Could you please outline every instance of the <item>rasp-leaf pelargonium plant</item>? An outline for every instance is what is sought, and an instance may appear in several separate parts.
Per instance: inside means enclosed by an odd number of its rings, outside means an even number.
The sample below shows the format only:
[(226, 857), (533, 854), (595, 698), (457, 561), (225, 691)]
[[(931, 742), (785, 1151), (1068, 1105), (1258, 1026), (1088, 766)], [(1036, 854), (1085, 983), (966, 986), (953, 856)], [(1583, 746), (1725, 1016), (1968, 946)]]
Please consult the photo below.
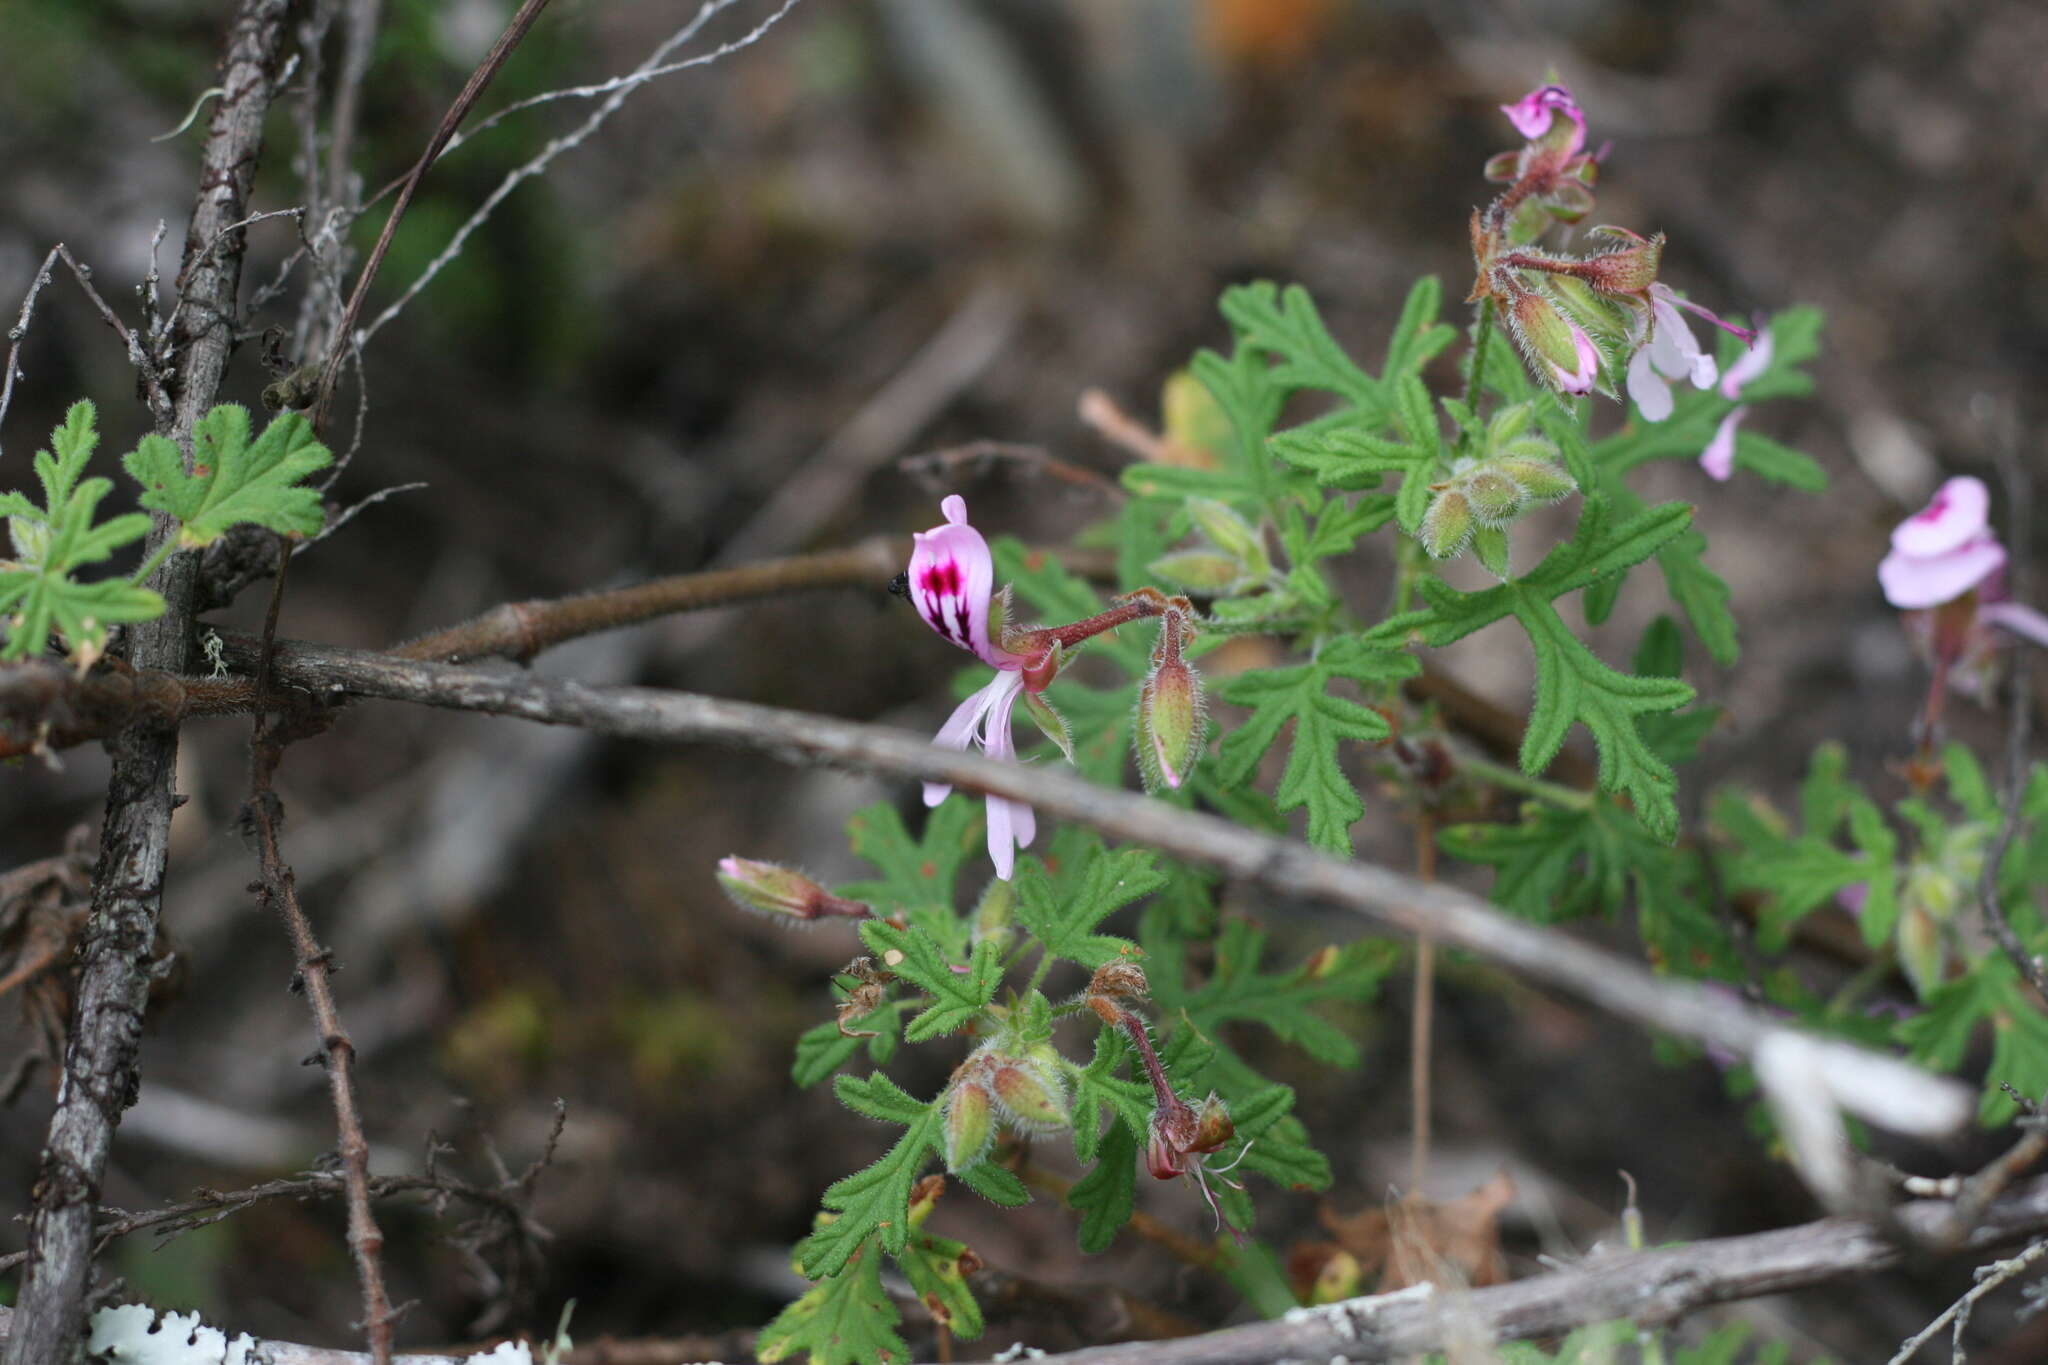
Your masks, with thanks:
[[(1900, 1030), (1806, 990), (1790, 968), (1770, 977), (1774, 1003), (1823, 1031), (1896, 1040), (1939, 1065), (1960, 1065), (1973, 1029), (2011, 1018), (2012, 978), (1958, 939), (1940, 956), (1898, 943), (1902, 904), (1942, 933), (1940, 895), (1967, 875), (1989, 807), (1964, 755), (1923, 746), (1923, 766), (1947, 776), (1954, 813), (1934, 806), (1930, 776), (1890, 821), (1822, 756), (1800, 834), (1755, 803), (1724, 796), (1710, 825), (1683, 829), (1677, 776), (1716, 728), (1686, 675), (1741, 658), (1732, 598), (1687, 501), (1650, 502), (1633, 481), (1656, 460), (1708, 504), (1743, 474), (1795, 493), (1825, 486), (1814, 462), (1766, 435), (1781, 399), (1807, 393), (1821, 319), (1779, 299), (1751, 326), (1694, 302), (1681, 278), (1701, 257), (1660, 234), (1589, 221), (1604, 165), (1573, 92), (1552, 82), (1501, 108), (1520, 143), (1485, 165), (1500, 194), (1473, 215), (1469, 326), (1444, 324), (1437, 281), (1414, 284), (1381, 343), (1333, 336), (1304, 290), (1256, 281), (1222, 294), (1230, 342), (1174, 375), (1162, 453), (1125, 467), (1122, 503), (1081, 537), (1114, 550), (1115, 582), (1083, 582), (1053, 552), (983, 535), (959, 491), (944, 498), (897, 585), (930, 630), (975, 659), (934, 742), (1008, 761), (1069, 762), (1088, 779), (1147, 791), (1348, 857), (1360, 825), (1414, 848), (1418, 871), (1485, 884), (1507, 912), (1551, 924), (1588, 914), (1627, 918), (1660, 969), (1760, 989), (1730, 929), (1729, 895), (1752, 895), (1765, 951), (1780, 952), (1800, 915), (1857, 886), (1872, 954), (1910, 953), (1929, 1022)], [(882, 1160), (834, 1184), (795, 1264), (817, 1284), (761, 1334), (760, 1358), (874, 1362), (908, 1358), (879, 1262), (887, 1256), (957, 1336), (981, 1330), (962, 1243), (937, 1237), (948, 1180), (1004, 1206), (1053, 1193), (1085, 1250), (1103, 1250), (1132, 1222), (1140, 1173), (1187, 1184), (1182, 1225), (1204, 1230), (1198, 1264), (1272, 1315), (1319, 1291), (1281, 1276), (1260, 1215), (1301, 1221), (1300, 1195), (1328, 1187), (1331, 1167), (1247, 1043), (1254, 1024), (1328, 1068), (1357, 1066), (1362, 1050), (1347, 1028), (1408, 950), (1387, 940), (1317, 941), (1276, 905), (1240, 903), (1202, 871), (1069, 825), (1046, 831), (1027, 804), (992, 795), (981, 806), (935, 782), (917, 803), (862, 810), (849, 832), (873, 876), (829, 889), (787, 867), (735, 856), (718, 873), (738, 904), (791, 921), (847, 920), (861, 941), (835, 982), (836, 1008), (799, 1039), (794, 1076), (901, 1134)], [(1978, 488), (1964, 483), (1903, 530), (1884, 580), (1946, 682), (1982, 681), (1997, 628), (2031, 634), (2035, 619), (2001, 597)], [(1532, 703), (1507, 747), (1435, 700), (1458, 691), (1433, 650), (1506, 621), (1525, 643)], [(1624, 659), (1604, 657), (1586, 639), (1636, 577), (1664, 605)], [(935, 1093), (912, 1094), (882, 1073), (905, 1042), (945, 1050), (952, 1072)], [(1011, 519), (993, 492), (974, 494), (983, 526)], [(1581, 726), (1593, 761), (1553, 767)], [(1019, 741), (1012, 715), (1021, 703), (1049, 744)], [(1216, 745), (1195, 658), (1214, 676)], [(1425, 953), (1416, 955), (1418, 997), (1432, 990)], [(1480, 575), (1443, 571), (1470, 550)], [(2022, 1092), (2048, 1083), (2019, 1067)]]

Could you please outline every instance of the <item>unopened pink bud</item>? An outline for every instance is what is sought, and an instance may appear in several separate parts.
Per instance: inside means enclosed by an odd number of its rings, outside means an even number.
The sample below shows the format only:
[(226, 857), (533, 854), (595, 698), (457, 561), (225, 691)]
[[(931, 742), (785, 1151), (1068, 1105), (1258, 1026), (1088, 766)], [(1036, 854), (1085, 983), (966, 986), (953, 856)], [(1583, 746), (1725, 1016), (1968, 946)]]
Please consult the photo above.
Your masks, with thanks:
[(729, 856), (718, 862), (717, 882), (739, 908), (788, 921), (809, 921), (830, 916), (865, 919), (874, 913), (867, 904), (837, 896), (799, 872), (771, 863)]

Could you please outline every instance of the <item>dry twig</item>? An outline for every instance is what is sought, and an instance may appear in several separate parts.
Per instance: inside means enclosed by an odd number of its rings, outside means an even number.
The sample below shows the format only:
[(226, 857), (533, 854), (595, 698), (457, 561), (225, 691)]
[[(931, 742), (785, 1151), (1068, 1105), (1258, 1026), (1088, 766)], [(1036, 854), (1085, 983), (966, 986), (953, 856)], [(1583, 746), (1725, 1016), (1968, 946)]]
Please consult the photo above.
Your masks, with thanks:
[[(1824, 1097), (1889, 1130), (1928, 1135), (1953, 1131), (1973, 1109), (1969, 1088), (1893, 1058), (1793, 1029), (1768, 1014), (1685, 981), (1658, 977), (1632, 961), (1546, 928), (1515, 920), (1469, 893), (1360, 862), (1339, 861), (1305, 846), (1052, 770), (940, 749), (920, 735), (758, 705), (638, 687), (604, 687), (288, 642), (279, 644), (273, 677), (318, 697), (375, 696), (581, 727), (612, 735), (656, 742), (712, 741), (763, 751), (787, 761), (842, 766), (1010, 797), (1053, 815), (1220, 870), (1278, 896), (1352, 909), (1404, 934), (1429, 932), (1441, 943), (1467, 950), (1644, 1025), (1749, 1057), (1764, 1048), (1799, 1060), (1801, 1073), (1826, 1089)], [(226, 655), (238, 668), (254, 666), (257, 643), (246, 636), (227, 636)]]

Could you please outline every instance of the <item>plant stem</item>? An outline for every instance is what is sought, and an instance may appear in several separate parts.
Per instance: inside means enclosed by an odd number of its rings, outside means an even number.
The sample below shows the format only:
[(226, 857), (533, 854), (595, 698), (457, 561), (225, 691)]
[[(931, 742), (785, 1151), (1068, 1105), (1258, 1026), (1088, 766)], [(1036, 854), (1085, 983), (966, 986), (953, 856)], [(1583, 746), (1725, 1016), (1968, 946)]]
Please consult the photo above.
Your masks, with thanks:
[(1456, 760), (1457, 766), (1468, 774), (1501, 788), (1522, 793), (1564, 809), (1576, 811), (1592, 811), (1597, 803), (1597, 793), (1563, 785), (1527, 775), (1515, 767), (1497, 762), (1476, 754), (1460, 754)]
[[(1417, 935), (1411, 1026), (1411, 1074), (1412, 1140), (1409, 1194), (1419, 1195), (1426, 1177), (1431, 1136), (1431, 1070), (1433, 1043), (1433, 1004), (1435, 965), (1435, 941), (1426, 930)], [(1415, 827), (1417, 876), (1426, 883), (1435, 880), (1434, 816), (1430, 810), (1418, 810)]]
[[(1494, 309), (1489, 301), (1483, 300), (1477, 304), (1471, 351), (1471, 358), (1463, 401), (1467, 409), (1476, 415), (1478, 399), (1482, 390), (1484, 365), (1494, 324)], [(1458, 456), (1467, 453), (1471, 437), (1469, 430), (1461, 430), (1456, 449)]]
[(162, 542), (154, 553), (139, 567), (130, 580), (131, 584), (140, 585), (146, 582), (173, 552), (180, 548), (180, 534), (171, 534)]

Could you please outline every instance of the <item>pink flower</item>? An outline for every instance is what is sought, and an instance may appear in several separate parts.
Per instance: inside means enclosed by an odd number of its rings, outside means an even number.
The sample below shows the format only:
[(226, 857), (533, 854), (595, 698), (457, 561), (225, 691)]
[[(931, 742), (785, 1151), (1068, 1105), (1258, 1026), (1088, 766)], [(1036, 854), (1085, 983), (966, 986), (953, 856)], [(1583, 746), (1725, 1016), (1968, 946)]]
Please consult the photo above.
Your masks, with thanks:
[(1708, 311), (1679, 298), (1668, 286), (1655, 282), (1648, 287), (1648, 335), (1636, 348), (1627, 370), (1627, 389), (1639, 412), (1647, 421), (1660, 422), (1669, 417), (1674, 409), (1669, 383), (1684, 380), (1701, 390), (1711, 386), (1718, 372), (1717, 362), (1703, 351), (1678, 308), (1683, 307), (1705, 316), (1719, 326), (1728, 326)]
[[(946, 524), (916, 535), (908, 574), (910, 598), (921, 616), (936, 632), (999, 670), (994, 680), (959, 704), (933, 740), (941, 747), (964, 751), (971, 740), (992, 758), (1013, 759), (1012, 708), (1025, 687), (1025, 657), (1001, 647), (1002, 622), (1000, 611), (991, 630), (993, 559), (984, 537), (968, 523), (964, 499), (954, 494), (941, 501)], [(987, 847), (999, 879), (1012, 878), (1016, 848), (1029, 846), (1035, 836), (1035, 814), (1027, 804), (992, 794), (986, 797)], [(924, 783), (924, 804), (936, 807), (952, 791), (949, 783)]]
[[(1748, 412), (1746, 404), (1733, 409), (1724, 417), (1715, 434), (1700, 456), (1701, 467), (1716, 481), (1726, 481), (1732, 474), (1737, 428)], [(1773, 355), (1773, 341), (1768, 329), (1761, 329), (1755, 345), (1720, 377), (1720, 392), (1725, 399), (1737, 400), (1742, 390), (1768, 369)]]
[(1988, 524), (1989, 493), (1982, 481), (1964, 475), (1945, 482), (1927, 506), (1894, 529), (1891, 550), (1878, 567), (1878, 577), (1888, 602), (1906, 612), (1904, 623), (1911, 641), (1935, 666), (1938, 677), (1952, 678), (1959, 691), (1982, 695), (1995, 668), (1995, 650), (2000, 641), (1993, 628), (2048, 646), (2048, 617), (2032, 607), (2008, 600), (2002, 571), (2008, 554)]
[(1020, 669), (1024, 660), (1002, 649), (989, 630), (993, 583), (993, 559), (984, 537), (968, 523), (964, 498), (950, 494), (940, 505), (948, 523), (916, 535), (908, 573), (910, 597), (921, 616), (935, 631), (998, 669)]
[(1563, 85), (1547, 84), (1532, 91), (1514, 103), (1499, 107), (1520, 135), (1531, 140), (1542, 138), (1551, 130), (1556, 116), (1562, 115), (1573, 123), (1574, 131), (1565, 150), (1566, 156), (1575, 156), (1582, 150), (1585, 142), (1586, 120), (1572, 93)]
[(1929, 505), (1899, 525), (1891, 535), (1892, 550), (1879, 565), (1878, 576), (1888, 602), (1908, 611), (1939, 606), (1962, 596), (1999, 572), (2006, 562), (2006, 552), (1988, 525), (1989, 492), (1980, 479), (1965, 476), (1950, 479), (1937, 491)]

